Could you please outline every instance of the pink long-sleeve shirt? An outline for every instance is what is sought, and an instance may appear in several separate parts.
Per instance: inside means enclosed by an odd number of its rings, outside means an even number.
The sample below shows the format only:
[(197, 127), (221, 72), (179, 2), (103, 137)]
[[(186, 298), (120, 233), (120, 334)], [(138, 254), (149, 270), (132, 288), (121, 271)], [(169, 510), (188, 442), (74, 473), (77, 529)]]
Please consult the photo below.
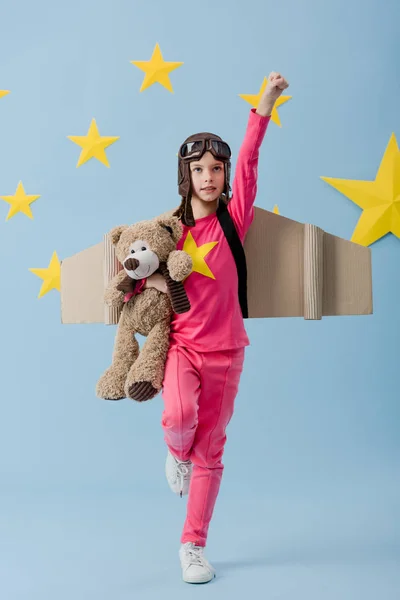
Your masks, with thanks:
[[(216, 213), (197, 219), (194, 227), (183, 226), (183, 235), (176, 248), (183, 249), (191, 255), (194, 264), (192, 273), (185, 279), (184, 286), (192, 307), (187, 313), (178, 315), (174, 313), (172, 318), (170, 338), (171, 345), (180, 345), (202, 352), (241, 348), (250, 344), (245, 328), (238, 297), (238, 277), (235, 262), (229, 246), (218, 220)], [(257, 191), (257, 183), (259, 150), (266, 132), (270, 117), (263, 117), (251, 109), (245, 135), (238, 156), (232, 188), (232, 198), (227, 206), (243, 243), (254, 216), (254, 203)]]

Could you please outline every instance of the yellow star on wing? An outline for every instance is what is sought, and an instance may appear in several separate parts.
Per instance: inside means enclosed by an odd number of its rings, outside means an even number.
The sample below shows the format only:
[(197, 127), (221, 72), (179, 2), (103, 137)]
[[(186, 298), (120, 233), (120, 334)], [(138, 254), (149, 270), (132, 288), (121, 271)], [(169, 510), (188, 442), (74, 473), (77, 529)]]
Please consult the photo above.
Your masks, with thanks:
[(53, 289), (60, 291), (61, 273), (61, 266), (56, 252), (53, 253), (51, 260), (47, 268), (34, 268), (28, 269), (33, 273), (42, 279), (43, 281), (38, 297), (40, 298), (47, 293)]
[(105, 136), (100, 136), (95, 119), (93, 118), (86, 136), (67, 136), (70, 140), (82, 148), (82, 150), (77, 164), (77, 168), (92, 158), (95, 158), (108, 167), (110, 166), (105, 152), (105, 149), (119, 139), (119, 136), (115, 137)]
[(9, 94), (11, 92), (7, 90), (0, 90), (0, 98), (1, 98)]
[(391, 232), (400, 239), (400, 154), (395, 135), (392, 133), (374, 181), (352, 180), (321, 177), (326, 182), (353, 201), (356, 205), (363, 209), (362, 213), (352, 236), (351, 241), (366, 247)]
[(183, 250), (191, 256), (193, 263), (193, 267), (192, 272), (197, 272), (205, 276), (210, 278), (215, 279), (215, 277), (208, 266), (205, 260), (205, 256), (218, 244), (218, 241), (206, 243), (201, 246), (197, 246), (197, 245), (190, 231), (189, 231), (184, 243)]
[(169, 73), (184, 64), (183, 62), (168, 62), (164, 61), (158, 42), (154, 49), (150, 61), (129, 61), (134, 65), (146, 73), (140, 89), (140, 93), (152, 85), (157, 82), (163, 86), (173, 94), (173, 89), (169, 77)]
[(7, 215), (6, 220), (7, 221), (19, 212), (24, 214), (31, 219), (33, 219), (33, 215), (31, 210), (30, 205), (41, 196), (39, 195), (26, 195), (22, 182), (19, 182), (16, 191), (15, 195), (4, 196), (0, 196), (4, 201), (11, 205), (9, 211)]
[[(258, 105), (265, 90), (267, 85), (267, 78), (265, 77), (261, 86), (259, 93), (255, 95), (243, 94), (238, 95), (247, 102), (254, 108), (258, 108)], [(277, 108), (285, 103), (293, 97), (291, 96), (280, 96), (276, 101), (273, 108), (271, 115), (271, 120), (275, 123), (281, 128), (281, 123)]]

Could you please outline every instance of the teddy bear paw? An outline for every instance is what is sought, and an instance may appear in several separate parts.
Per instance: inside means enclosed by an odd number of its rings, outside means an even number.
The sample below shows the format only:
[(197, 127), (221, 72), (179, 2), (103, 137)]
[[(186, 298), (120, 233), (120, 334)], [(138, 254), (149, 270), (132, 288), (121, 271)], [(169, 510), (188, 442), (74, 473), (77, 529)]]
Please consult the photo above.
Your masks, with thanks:
[(158, 394), (159, 390), (154, 387), (151, 382), (145, 381), (140, 381), (132, 383), (128, 386), (127, 393), (128, 397), (139, 402), (150, 400)]
[(96, 393), (97, 397), (108, 400), (120, 400), (126, 397), (124, 389), (125, 379), (118, 377), (114, 370), (111, 368), (107, 369), (98, 382), (96, 388)]
[(174, 281), (181, 282), (191, 273), (193, 268), (193, 264), (191, 256), (184, 251), (180, 250), (175, 250), (170, 253), (167, 264), (170, 276)]

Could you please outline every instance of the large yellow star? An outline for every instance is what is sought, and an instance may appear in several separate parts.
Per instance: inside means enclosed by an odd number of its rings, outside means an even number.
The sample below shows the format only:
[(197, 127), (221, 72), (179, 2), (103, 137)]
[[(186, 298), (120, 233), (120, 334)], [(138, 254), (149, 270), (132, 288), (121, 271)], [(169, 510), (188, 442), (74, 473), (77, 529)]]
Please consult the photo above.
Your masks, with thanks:
[(32, 203), (40, 197), (40, 195), (26, 195), (22, 182), (20, 181), (18, 184), (15, 195), (4, 196), (0, 196), (4, 201), (11, 205), (11, 206), (7, 215), (6, 220), (7, 221), (16, 214), (20, 212), (33, 219), (33, 215), (30, 206), (31, 202)]
[(86, 136), (67, 136), (70, 140), (82, 148), (82, 150), (77, 164), (77, 168), (92, 158), (95, 158), (108, 167), (110, 166), (105, 152), (105, 149), (119, 139), (119, 136), (115, 137), (105, 136), (100, 136), (95, 119), (93, 118)]
[[(261, 86), (259, 93), (255, 95), (243, 94), (238, 95), (247, 102), (254, 108), (258, 108), (258, 105), (265, 90), (267, 85), (267, 78), (265, 77)], [(275, 123), (281, 128), (281, 123), (277, 108), (292, 98), (292, 96), (280, 96), (276, 101), (273, 108), (271, 115), (271, 120)]]
[(10, 92), (6, 90), (0, 90), (0, 98), (1, 98), (9, 94)]
[(28, 269), (33, 273), (42, 279), (43, 281), (38, 297), (40, 298), (47, 293), (53, 289), (60, 291), (61, 273), (61, 266), (56, 252), (53, 253), (51, 260), (47, 268), (34, 268)]
[(145, 90), (152, 85), (157, 82), (164, 86), (169, 91), (173, 93), (172, 86), (169, 77), (169, 73), (184, 64), (183, 62), (168, 62), (164, 61), (158, 42), (154, 49), (150, 61), (129, 61), (134, 65), (146, 73), (141, 87), (140, 92)]
[(351, 241), (364, 246), (370, 245), (390, 232), (400, 239), (400, 154), (395, 135), (392, 133), (374, 181), (337, 179), (325, 177), (321, 178), (358, 205), (363, 211), (352, 236)]
[(190, 231), (189, 231), (183, 246), (183, 250), (191, 256), (193, 264), (192, 272), (197, 272), (209, 278), (216, 279), (205, 261), (205, 257), (218, 243), (218, 241), (206, 243), (201, 246), (197, 246), (197, 245)]

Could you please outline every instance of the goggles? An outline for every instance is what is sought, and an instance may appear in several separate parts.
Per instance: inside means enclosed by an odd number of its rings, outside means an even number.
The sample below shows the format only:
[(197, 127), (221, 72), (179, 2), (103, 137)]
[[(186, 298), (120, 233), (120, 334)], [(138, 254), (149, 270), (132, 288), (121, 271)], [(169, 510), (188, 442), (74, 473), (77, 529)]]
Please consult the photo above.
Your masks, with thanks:
[(225, 142), (211, 138), (207, 139), (201, 139), (183, 143), (179, 150), (179, 158), (183, 160), (190, 160), (199, 156), (202, 156), (206, 151), (210, 151), (214, 156), (216, 158), (228, 160), (231, 156), (231, 151), (229, 145)]

